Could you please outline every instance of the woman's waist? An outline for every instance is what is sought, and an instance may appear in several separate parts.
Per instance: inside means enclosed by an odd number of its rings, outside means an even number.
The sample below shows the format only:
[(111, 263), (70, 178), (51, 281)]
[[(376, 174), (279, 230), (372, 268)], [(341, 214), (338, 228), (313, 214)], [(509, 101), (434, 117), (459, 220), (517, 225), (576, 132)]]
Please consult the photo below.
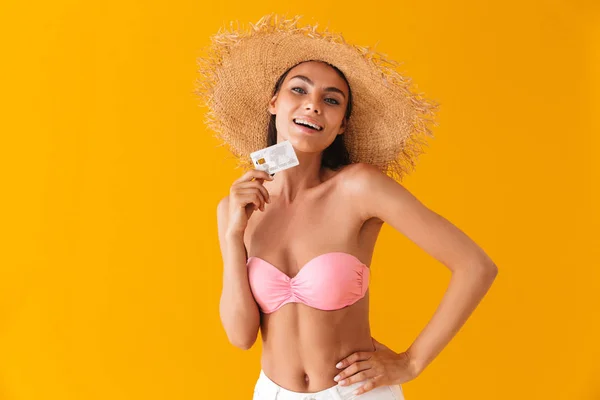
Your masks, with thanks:
[(360, 331), (346, 332), (330, 337), (326, 337), (291, 335), (284, 338), (269, 336), (267, 340), (263, 340), (263, 346), (261, 360), (261, 366), (266, 375), (286, 389), (298, 392), (317, 392), (338, 384), (332, 379), (341, 371), (334, 366), (340, 361), (354, 352), (363, 351), (374, 351), (369, 330), (362, 333)]

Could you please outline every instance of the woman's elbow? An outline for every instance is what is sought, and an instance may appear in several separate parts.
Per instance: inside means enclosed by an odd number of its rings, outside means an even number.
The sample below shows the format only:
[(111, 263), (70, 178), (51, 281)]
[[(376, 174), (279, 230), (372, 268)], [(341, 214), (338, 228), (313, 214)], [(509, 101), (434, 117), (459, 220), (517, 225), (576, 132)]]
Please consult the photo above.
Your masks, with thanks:
[(243, 328), (239, 325), (234, 327), (229, 327), (229, 329), (225, 329), (226, 334), (228, 339), (231, 344), (243, 350), (247, 350), (251, 348), (254, 344), (258, 336), (258, 332), (259, 328), (258, 326), (251, 328), (247, 326)]
[(495, 263), (492, 262), (492, 263), (486, 266), (485, 270), (493, 281), (498, 274), (498, 268)]
[(253, 346), (253, 342), (248, 342), (244, 343), (236, 344), (235, 346), (243, 350), (248, 350)]
[(256, 341), (256, 334), (252, 337), (248, 336), (244, 337), (243, 336), (235, 337), (229, 337), (229, 340), (231, 344), (243, 350), (248, 350), (253, 346)]

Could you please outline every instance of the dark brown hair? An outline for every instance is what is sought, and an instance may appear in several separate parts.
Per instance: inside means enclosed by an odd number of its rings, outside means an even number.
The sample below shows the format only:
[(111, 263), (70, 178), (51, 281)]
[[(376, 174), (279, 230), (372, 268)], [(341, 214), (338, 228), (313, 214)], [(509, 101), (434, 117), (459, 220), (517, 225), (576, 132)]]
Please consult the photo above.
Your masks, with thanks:
[[(335, 139), (323, 152), (322, 161), (321, 166), (336, 170), (345, 165), (351, 164), (349, 154), (344, 143), (344, 134), (336, 135)], [(267, 139), (267, 146), (275, 145), (277, 142), (276, 115), (271, 115), (268, 126)], [(344, 74), (336, 67), (328, 63), (318, 60), (308, 60), (322, 62), (332, 67), (344, 80), (348, 86), (349, 94), (345, 116), (346, 122), (347, 123), (352, 111), (352, 93), (348, 82)], [(281, 75), (275, 85), (272, 96), (278, 93), (283, 82), (292, 68), (308, 61), (304, 61), (291, 67)]]

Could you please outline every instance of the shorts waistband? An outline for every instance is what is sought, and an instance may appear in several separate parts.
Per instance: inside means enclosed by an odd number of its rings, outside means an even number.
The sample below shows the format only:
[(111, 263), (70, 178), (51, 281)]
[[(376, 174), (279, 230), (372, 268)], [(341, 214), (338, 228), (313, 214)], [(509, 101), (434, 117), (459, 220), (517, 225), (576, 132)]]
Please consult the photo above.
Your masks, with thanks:
[(261, 393), (277, 394), (277, 399), (288, 400), (300, 400), (321, 399), (327, 399), (336, 400), (341, 399), (337, 389), (339, 387), (336, 385), (318, 392), (308, 393), (291, 391), (280, 386), (269, 378), (261, 368), (257, 384), (257, 390), (261, 391)]
[[(276, 398), (279, 400), (340, 400), (354, 398), (352, 392), (366, 383), (364, 381), (358, 382), (345, 386), (334, 385), (318, 392), (308, 393), (291, 391), (280, 386), (269, 378), (261, 368), (261, 370), (254, 390), (259, 392), (261, 396), (266, 395), (267, 398)], [(374, 389), (372, 396), (377, 392), (377, 396), (381, 396), (382, 399), (387, 399), (404, 400), (404, 395), (401, 385), (394, 385), (390, 386), (385, 386)]]

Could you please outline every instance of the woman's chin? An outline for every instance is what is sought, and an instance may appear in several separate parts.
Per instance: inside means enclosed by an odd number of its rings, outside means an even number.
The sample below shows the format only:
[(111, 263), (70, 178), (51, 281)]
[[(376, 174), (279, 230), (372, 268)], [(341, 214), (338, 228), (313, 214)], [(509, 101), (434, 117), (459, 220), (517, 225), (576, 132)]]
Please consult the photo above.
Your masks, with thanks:
[(288, 136), (288, 140), (289, 140), (294, 150), (304, 152), (315, 152), (314, 146), (315, 147), (313, 142), (305, 137), (305, 135), (295, 133)]

